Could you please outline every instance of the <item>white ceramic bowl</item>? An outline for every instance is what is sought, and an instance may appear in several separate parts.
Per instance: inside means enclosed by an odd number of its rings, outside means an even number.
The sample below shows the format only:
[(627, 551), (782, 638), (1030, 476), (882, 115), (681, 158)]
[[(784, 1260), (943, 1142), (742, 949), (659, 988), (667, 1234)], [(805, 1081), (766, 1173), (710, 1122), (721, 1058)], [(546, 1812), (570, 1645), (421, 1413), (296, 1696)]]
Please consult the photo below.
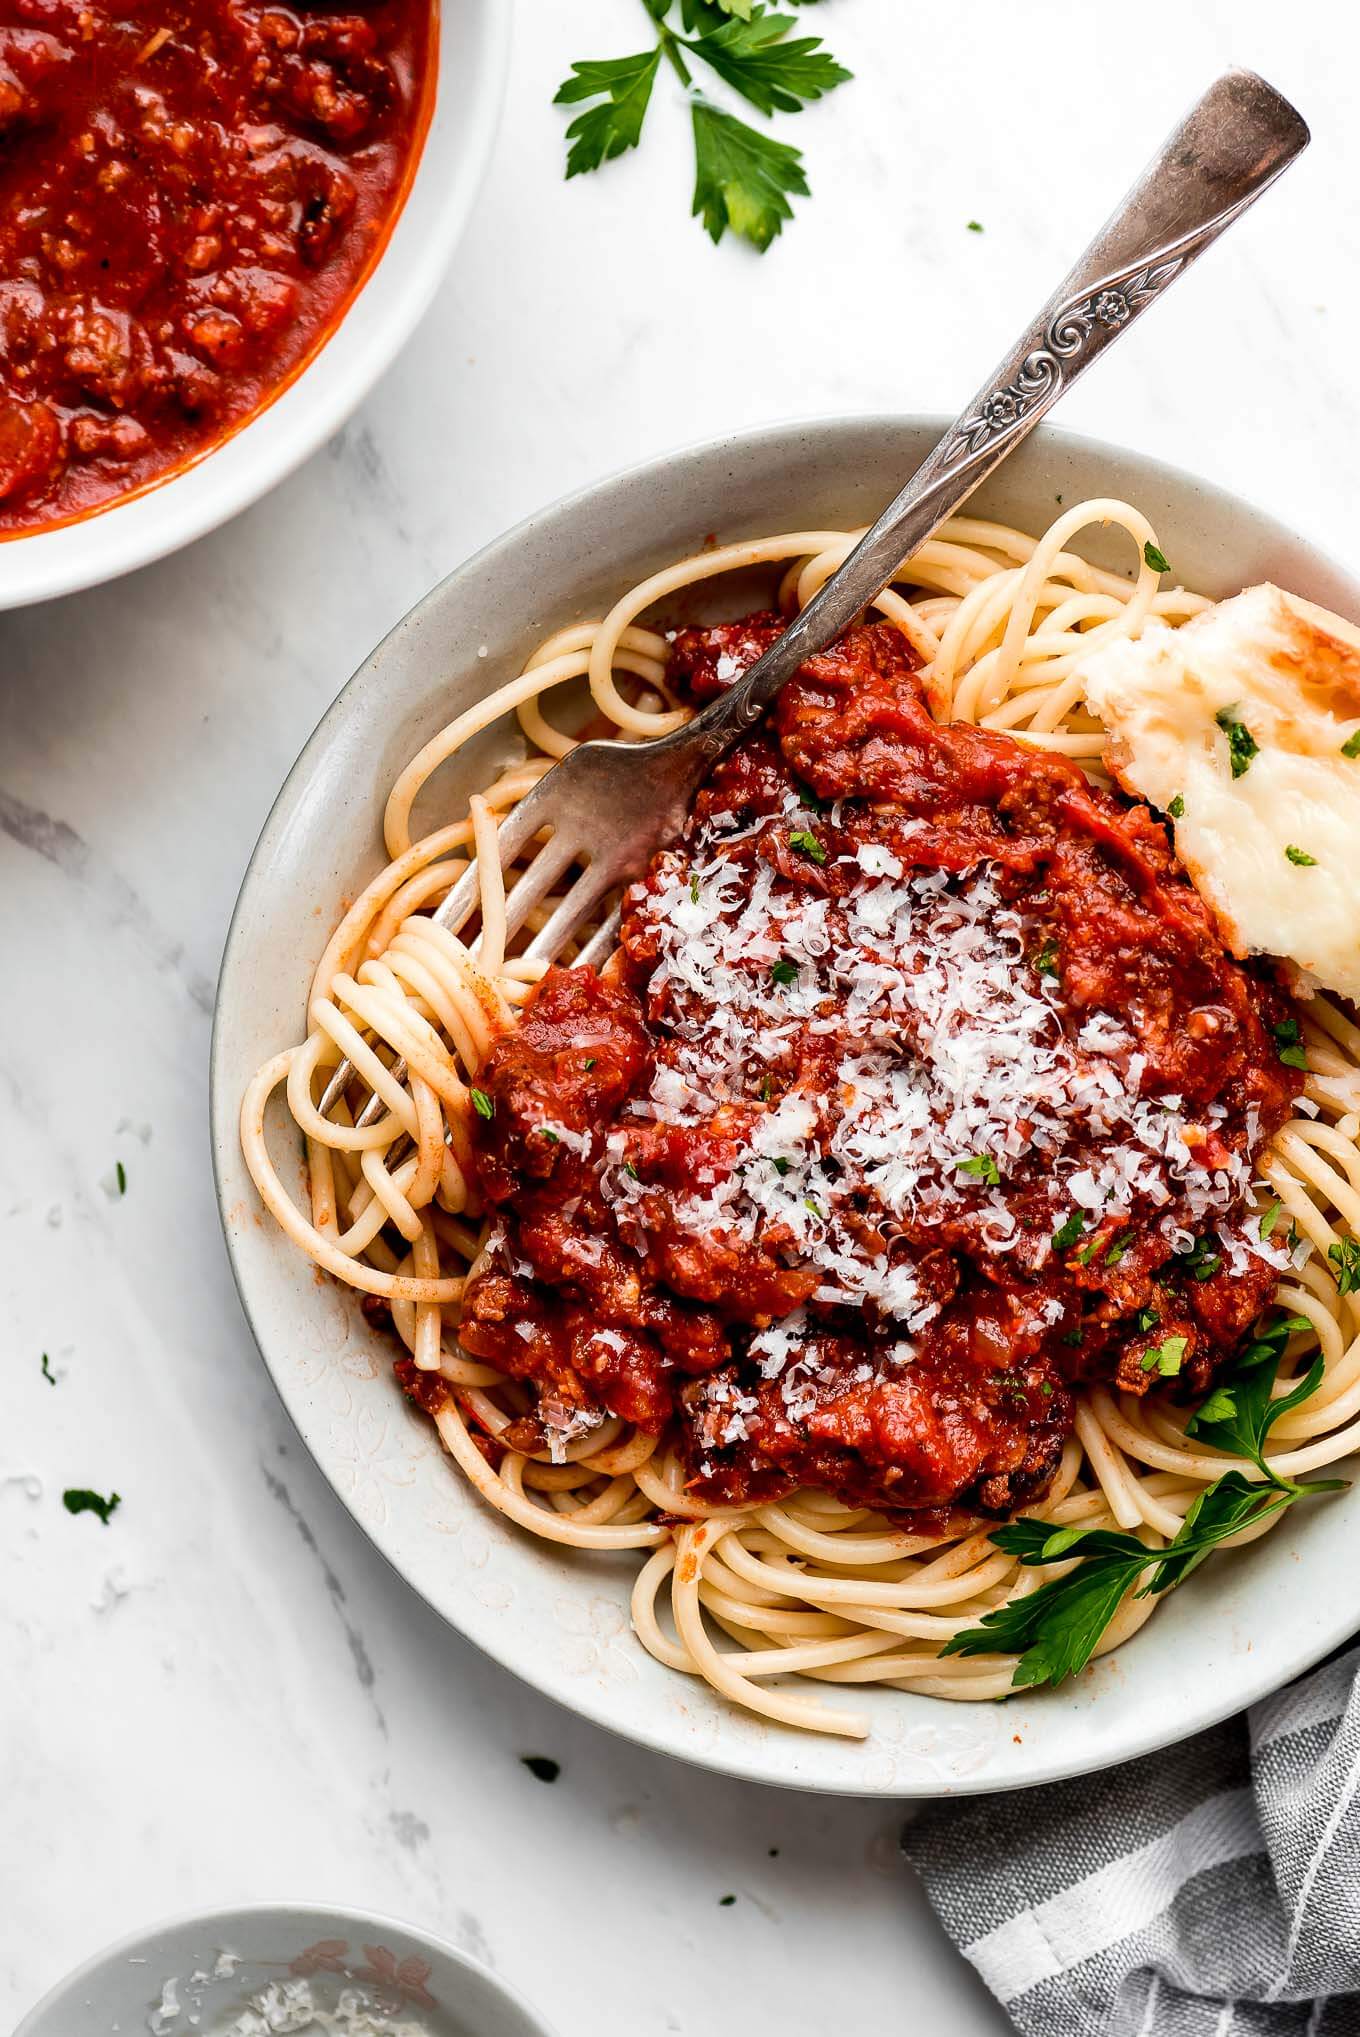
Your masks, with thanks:
[[(774, 427), (677, 454), (605, 481), (531, 518), (446, 579), (391, 633), (340, 694), (287, 779), (249, 867), (223, 960), (213, 1047), (213, 1132), (223, 1220), (239, 1290), (265, 1360), (304, 1440), (355, 1517), (400, 1572), (439, 1612), (501, 1662), (566, 1705), (655, 1748), (752, 1779), (827, 1791), (905, 1796), (1016, 1787), (1102, 1767), (1192, 1733), (1283, 1683), (1347, 1638), (1357, 1617), (1335, 1580), (1347, 1574), (1360, 1521), (1360, 1491), (1291, 1512), (1262, 1545), (1207, 1565), (1127, 1647), (1069, 1686), (983, 1706), (867, 1688), (858, 1695), (874, 1722), (867, 1746), (796, 1733), (739, 1715), (704, 1686), (656, 1665), (631, 1638), (626, 1610), (633, 1563), (554, 1549), (519, 1532), (480, 1503), (441, 1453), (432, 1426), (407, 1407), (391, 1379), (391, 1346), (367, 1329), (354, 1297), (323, 1281), (259, 1211), (236, 1138), (240, 1096), (255, 1066), (301, 1035), (308, 978), (342, 903), (381, 866), (381, 807), (396, 771), (441, 724), (505, 677), (548, 630), (604, 610), (617, 593), (715, 531), (719, 541), (790, 528), (850, 527), (873, 516), (934, 444), (946, 420), (876, 418)], [(1261, 512), (1160, 462), (1091, 441), (1045, 431), (1019, 449), (974, 500), (979, 511), (1038, 532), (1055, 514), (1055, 501), (1123, 495), (1147, 512), (1179, 579), (1216, 597), (1265, 576), (1340, 610), (1360, 615), (1360, 585)], [(490, 730), (450, 772), (449, 797), (485, 780), (498, 735)], [(1080, 543), (1102, 564), (1128, 569), (1128, 544), (1087, 532)]]
[(0, 611), (72, 592), (149, 563), (214, 529), (269, 491), (339, 428), (392, 361), (428, 307), (471, 211), (493, 143), (507, 65), (511, 15), (510, 0), (439, 0), (438, 78), (434, 110), (411, 190), (381, 258), (322, 349), (273, 402), (193, 466), (150, 489), (72, 524), (0, 542)]
[(306, 1904), (261, 1904), (210, 1912), (153, 1926), (97, 1954), (58, 1984), (23, 2020), (14, 2037), (111, 2037), (111, 2033), (156, 2033), (156, 2037), (210, 2037), (233, 2022), (261, 1989), (305, 1978), (317, 2006), (333, 2011), (339, 1993), (348, 1987), (395, 2020), (410, 2019), (431, 2037), (553, 2037), (549, 2028), (507, 1984), (441, 1941), (394, 1920), (371, 1914)]

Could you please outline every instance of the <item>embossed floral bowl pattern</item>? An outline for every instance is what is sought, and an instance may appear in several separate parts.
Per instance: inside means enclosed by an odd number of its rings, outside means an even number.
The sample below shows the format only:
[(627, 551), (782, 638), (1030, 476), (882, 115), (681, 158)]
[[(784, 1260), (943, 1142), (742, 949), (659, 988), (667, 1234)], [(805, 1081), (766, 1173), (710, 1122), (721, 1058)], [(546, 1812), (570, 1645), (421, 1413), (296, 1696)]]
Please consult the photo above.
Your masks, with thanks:
[[(407, 1407), (390, 1379), (391, 1349), (365, 1325), (354, 1297), (316, 1275), (261, 1215), (237, 1147), (238, 1099), (255, 1066), (301, 1034), (309, 974), (344, 900), (379, 867), (381, 806), (396, 771), (435, 730), (518, 665), (547, 631), (603, 610), (620, 590), (716, 533), (719, 541), (784, 528), (848, 527), (871, 518), (935, 442), (946, 420), (881, 417), (776, 426), (679, 453), (607, 480), (534, 516), (451, 575), (401, 622), (344, 689), (303, 752), (270, 815), (243, 886), (222, 969), (213, 1052), (213, 1132), (223, 1223), (240, 1293), (265, 1360), (304, 1439), (357, 1520), (417, 1592), (493, 1657), (568, 1706), (647, 1745), (721, 1771), (807, 1789), (901, 1797), (1016, 1787), (1095, 1769), (1188, 1735), (1284, 1682), (1348, 1637), (1354, 1615), (1330, 1581), (1344, 1573), (1360, 1510), (1355, 1496), (1289, 1516), (1264, 1544), (1206, 1566), (1129, 1646), (1065, 1688), (972, 1707), (876, 1688), (862, 1692), (873, 1728), (867, 1745), (799, 1735), (736, 1713), (704, 1686), (660, 1667), (635, 1644), (627, 1623), (631, 1562), (579, 1555), (532, 1540), (486, 1509), (447, 1463), (430, 1424)], [(1266, 577), (1360, 616), (1360, 585), (1263, 512), (1143, 455), (1041, 430), (973, 498), (979, 511), (1037, 531), (1064, 505), (1092, 496), (1127, 496), (1149, 515), (1178, 578), (1214, 596)], [(465, 795), (515, 737), (493, 729), (450, 770), (445, 797)], [(1134, 562), (1093, 532), (1086, 547), (1101, 565), (1130, 570)], [(756, 588), (724, 590), (728, 613)]]
[[(549, 2028), (516, 1994), (478, 1964), (421, 1931), (383, 1917), (310, 1905), (247, 1905), (156, 1925), (99, 1953), (57, 1985), (23, 2020), (14, 2037), (110, 2037), (110, 2032), (151, 2033), (151, 2037), (209, 2037), (230, 2027), (263, 1991), (305, 1982), (317, 2007), (332, 2011), (346, 1993), (380, 2019), (412, 2024), (428, 2037), (553, 2037)], [(280, 2021), (279, 2027), (298, 2028), (296, 2021)]]

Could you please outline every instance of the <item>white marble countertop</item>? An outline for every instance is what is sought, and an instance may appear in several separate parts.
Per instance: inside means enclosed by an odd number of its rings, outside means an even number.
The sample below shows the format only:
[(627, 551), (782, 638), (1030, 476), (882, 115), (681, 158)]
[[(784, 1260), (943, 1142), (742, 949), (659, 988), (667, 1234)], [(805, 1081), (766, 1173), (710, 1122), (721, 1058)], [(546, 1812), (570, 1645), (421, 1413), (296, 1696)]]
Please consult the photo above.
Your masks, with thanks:
[[(1298, 100), (1317, 136), (1301, 167), (1065, 405), (1062, 420), (1202, 470), (1355, 560), (1355, 338), (1360, 310), (1360, 138), (1353, 101), (1360, 23), (1331, 5), (1208, 0), (1132, 13), (1105, 0), (909, 8), (900, 0), (846, 0), (809, 18), (860, 77), (796, 124), (817, 195), (764, 261), (732, 242), (715, 251), (689, 220), (685, 126), (666, 78), (640, 155), (567, 187), (551, 94), (571, 59), (641, 46), (637, 0), (520, 0), (509, 101), (483, 204), (426, 326), (348, 430), (264, 504), (173, 560), (99, 592), (0, 618), (0, 1270), (5, 1421), (0, 1432), (0, 2024), (98, 1944), (167, 1912), (275, 1894), (384, 1908), (445, 1934), (518, 1982), (568, 2037), (780, 2031), (807, 2037), (839, 2025), (984, 2033), (1004, 2027), (896, 1861), (893, 1806), (801, 1799), (685, 1771), (575, 1721), (476, 1655), (387, 1571), (301, 1453), (254, 1352), (227, 1273), (207, 1162), (205, 1078), (214, 975), (239, 875), (274, 792), (316, 718), (373, 641), (445, 570), (524, 512), (603, 471), (683, 441), (793, 413), (955, 407), (1185, 103), (1227, 60), (1256, 64)], [(124, 1495), (113, 1523), (65, 1515), (59, 1495), (71, 1483)], [(560, 1759), (561, 1781), (546, 1789), (519, 1764), (528, 1751)]]

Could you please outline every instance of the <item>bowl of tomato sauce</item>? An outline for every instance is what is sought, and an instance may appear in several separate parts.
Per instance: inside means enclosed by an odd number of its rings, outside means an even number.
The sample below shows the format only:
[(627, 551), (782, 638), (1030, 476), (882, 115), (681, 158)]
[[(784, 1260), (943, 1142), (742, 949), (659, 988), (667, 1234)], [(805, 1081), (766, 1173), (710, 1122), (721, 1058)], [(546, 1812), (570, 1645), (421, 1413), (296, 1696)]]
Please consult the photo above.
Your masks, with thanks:
[(87, 587), (154, 559), (214, 527), (264, 493), (337, 428), (392, 359), (429, 303), (471, 208), (493, 137), (505, 69), (509, 8), (500, 0), (12, 0), (0, 25), (0, 608)]

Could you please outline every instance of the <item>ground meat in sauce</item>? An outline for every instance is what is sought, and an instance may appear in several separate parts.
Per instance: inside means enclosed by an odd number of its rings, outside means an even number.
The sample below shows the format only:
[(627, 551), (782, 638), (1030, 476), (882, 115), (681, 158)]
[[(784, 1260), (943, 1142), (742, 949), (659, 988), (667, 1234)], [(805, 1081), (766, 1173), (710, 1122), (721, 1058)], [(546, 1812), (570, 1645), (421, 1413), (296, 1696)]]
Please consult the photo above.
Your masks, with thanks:
[(243, 4), (234, 0), (14, 0), (0, 29), (0, 536), (93, 510), (199, 452), (256, 409), (310, 353), (358, 284), (395, 208), (421, 129), (433, 16), (429, 0), (367, 0), (359, 10)]
[[(1248, 1207), (1254, 1160), (1302, 1084), (1271, 1038), (1289, 1003), (1263, 972), (1227, 958), (1155, 815), (1090, 786), (1075, 765), (987, 731), (935, 724), (924, 708), (909, 646), (890, 625), (866, 625), (802, 668), (765, 726), (723, 761), (699, 797), (682, 843), (660, 855), (625, 900), (621, 964), (608, 982), (589, 971), (551, 971), (516, 1030), (497, 1043), (483, 1078), (493, 1115), (477, 1127), (481, 1184), (498, 1217), (490, 1256), (464, 1301), (463, 1345), (549, 1398), (558, 1435), (610, 1413), (680, 1439), (692, 1490), (715, 1503), (772, 1498), (807, 1485), (901, 1516), (1007, 1512), (1043, 1493), (1072, 1425), (1074, 1382), (1199, 1392), (1270, 1297), (1288, 1254), (1260, 1238)], [(671, 677), (696, 700), (711, 697), (771, 641), (780, 619), (764, 615), (676, 637)]]

